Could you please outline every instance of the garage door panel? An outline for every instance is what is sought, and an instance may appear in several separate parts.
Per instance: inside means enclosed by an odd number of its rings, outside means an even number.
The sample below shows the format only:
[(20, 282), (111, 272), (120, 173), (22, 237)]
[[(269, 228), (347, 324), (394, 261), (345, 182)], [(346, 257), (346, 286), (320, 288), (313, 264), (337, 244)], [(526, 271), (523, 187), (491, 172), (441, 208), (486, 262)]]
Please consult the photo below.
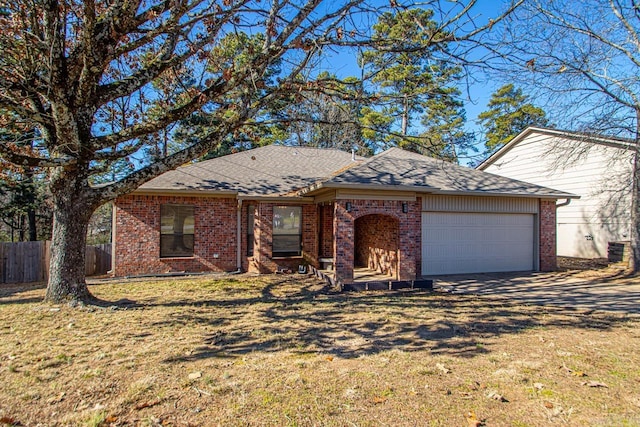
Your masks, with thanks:
[(423, 225), (422, 248), (423, 246), (422, 269), (424, 275), (510, 271), (534, 270), (534, 216), (530, 214), (461, 213), (424, 212), (422, 217)]

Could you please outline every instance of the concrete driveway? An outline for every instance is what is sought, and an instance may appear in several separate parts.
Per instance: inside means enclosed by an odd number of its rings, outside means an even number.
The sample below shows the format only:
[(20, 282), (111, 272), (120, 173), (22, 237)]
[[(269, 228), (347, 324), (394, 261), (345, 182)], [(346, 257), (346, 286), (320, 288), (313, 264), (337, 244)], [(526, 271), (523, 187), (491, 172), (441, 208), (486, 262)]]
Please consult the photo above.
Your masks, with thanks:
[(534, 272), (506, 273), (493, 273), (432, 277), (435, 291), (456, 293), (473, 294), (494, 299), (503, 299), (524, 304), (561, 306), (574, 309), (611, 311), (636, 315), (640, 315), (640, 277), (629, 278), (617, 275), (609, 276), (585, 271), (568, 271), (547, 273)]

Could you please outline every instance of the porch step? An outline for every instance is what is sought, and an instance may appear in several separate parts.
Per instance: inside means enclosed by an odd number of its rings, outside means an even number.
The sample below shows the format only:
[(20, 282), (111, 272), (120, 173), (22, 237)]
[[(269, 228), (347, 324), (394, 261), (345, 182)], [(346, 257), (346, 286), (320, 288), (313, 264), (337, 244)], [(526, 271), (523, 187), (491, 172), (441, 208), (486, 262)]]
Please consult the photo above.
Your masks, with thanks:
[(320, 258), (319, 261), (322, 270), (333, 270), (334, 260), (333, 258)]
[(413, 289), (418, 289), (433, 290), (433, 280), (427, 279), (420, 279), (422, 280), (380, 281), (361, 282), (347, 283), (343, 284), (342, 289), (345, 291), (355, 291), (378, 290), (390, 290)]

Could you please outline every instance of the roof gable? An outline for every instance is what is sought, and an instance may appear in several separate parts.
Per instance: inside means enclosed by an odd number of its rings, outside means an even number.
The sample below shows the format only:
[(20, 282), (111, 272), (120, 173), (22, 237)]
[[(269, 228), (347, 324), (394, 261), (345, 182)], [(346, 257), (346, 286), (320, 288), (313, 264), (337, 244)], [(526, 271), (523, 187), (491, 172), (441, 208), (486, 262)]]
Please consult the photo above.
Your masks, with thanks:
[(392, 148), (375, 156), (301, 192), (307, 194), (321, 188), (364, 188), (394, 190), (407, 190), (430, 193), (445, 194), (506, 195), (513, 196), (546, 197), (558, 198), (573, 197), (575, 195), (481, 171), (396, 148)]
[(633, 141), (629, 139), (611, 137), (581, 132), (576, 132), (553, 129), (549, 128), (535, 127), (528, 127), (498, 150), (478, 165), (476, 169), (481, 170), (485, 169), (503, 156), (515, 146), (528, 138), (534, 134), (542, 134), (557, 138), (570, 139), (570, 140), (592, 144), (604, 145), (614, 147), (623, 150), (627, 150), (633, 147)]

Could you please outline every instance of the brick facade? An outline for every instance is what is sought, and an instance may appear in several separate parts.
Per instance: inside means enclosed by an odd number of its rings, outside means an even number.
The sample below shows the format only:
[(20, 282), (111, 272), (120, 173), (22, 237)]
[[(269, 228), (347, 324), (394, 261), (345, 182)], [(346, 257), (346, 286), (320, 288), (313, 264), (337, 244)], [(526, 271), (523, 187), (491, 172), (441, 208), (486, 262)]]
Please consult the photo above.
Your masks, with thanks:
[(247, 270), (262, 273), (272, 273), (277, 271), (280, 266), (294, 270), (301, 264), (310, 264), (318, 267), (318, 206), (313, 204), (291, 205), (292, 206), (302, 206), (302, 214), (301, 218), (302, 224), (302, 257), (274, 258), (272, 254), (273, 212), (274, 206), (279, 206), (283, 203), (258, 203), (256, 207), (256, 213), (254, 219), (254, 238), (256, 242), (253, 256), (246, 259)]
[[(334, 249), (335, 271), (337, 282), (348, 283), (353, 280), (353, 272), (355, 260), (355, 219), (369, 215), (385, 215), (395, 218), (398, 222), (399, 235), (398, 240), (398, 280), (413, 280), (420, 276), (421, 205), (421, 201), (419, 197), (416, 201), (410, 202), (387, 200), (337, 200), (334, 205), (334, 227), (335, 245)], [(402, 212), (404, 203), (407, 207), (407, 213)], [(350, 211), (347, 210), (347, 203), (350, 203)]]
[[(237, 270), (237, 200), (230, 198), (217, 198), (166, 196), (129, 195), (116, 199), (116, 209), (115, 258), (113, 274), (119, 276), (168, 273), (173, 272), (232, 271)], [(242, 270), (273, 274), (280, 267), (295, 269), (301, 264), (318, 265), (318, 206), (311, 204), (298, 205), (302, 207), (302, 257), (272, 258), (273, 207), (283, 204), (246, 201), (242, 205), (240, 218), (241, 230), (240, 238)], [(164, 204), (190, 205), (194, 207), (194, 255), (189, 257), (160, 258), (160, 207)], [(254, 227), (254, 256), (246, 256), (249, 243), (247, 232), (249, 205), (255, 206)]]
[[(302, 257), (272, 258), (273, 209), (283, 203), (243, 201), (240, 218), (241, 231), (240, 240), (242, 270), (271, 273), (282, 267), (294, 270), (301, 264), (319, 265), (319, 258), (333, 258), (336, 278), (340, 283), (352, 282), (354, 266), (367, 266), (400, 280), (411, 280), (421, 277), (421, 197), (414, 201), (380, 200), (339, 200), (324, 204), (288, 204), (302, 207)], [(233, 271), (237, 269), (237, 225), (238, 203), (236, 198), (130, 195), (116, 199), (115, 203), (114, 274), (120, 276), (176, 272)], [(194, 253), (191, 257), (160, 258), (160, 207), (164, 204), (190, 205), (194, 207)], [(539, 205), (539, 267), (542, 272), (556, 270), (556, 200), (540, 200)], [(253, 244), (247, 237), (247, 217), (250, 205), (255, 206), (254, 222), (254, 256), (247, 256), (248, 246)]]
[(540, 271), (553, 271), (557, 269), (556, 232), (556, 200), (540, 200), (539, 205), (539, 226), (540, 234), (539, 249), (540, 263), (539, 267)]
[[(115, 217), (116, 226), (114, 275), (119, 276), (150, 274), (159, 274), (172, 272), (231, 271), (236, 269), (236, 223), (237, 201), (231, 198), (215, 198), (166, 196), (128, 195), (117, 199), (115, 203), (116, 210)], [(194, 252), (192, 257), (160, 258), (160, 207), (164, 204), (190, 205), (194, 207)]]

